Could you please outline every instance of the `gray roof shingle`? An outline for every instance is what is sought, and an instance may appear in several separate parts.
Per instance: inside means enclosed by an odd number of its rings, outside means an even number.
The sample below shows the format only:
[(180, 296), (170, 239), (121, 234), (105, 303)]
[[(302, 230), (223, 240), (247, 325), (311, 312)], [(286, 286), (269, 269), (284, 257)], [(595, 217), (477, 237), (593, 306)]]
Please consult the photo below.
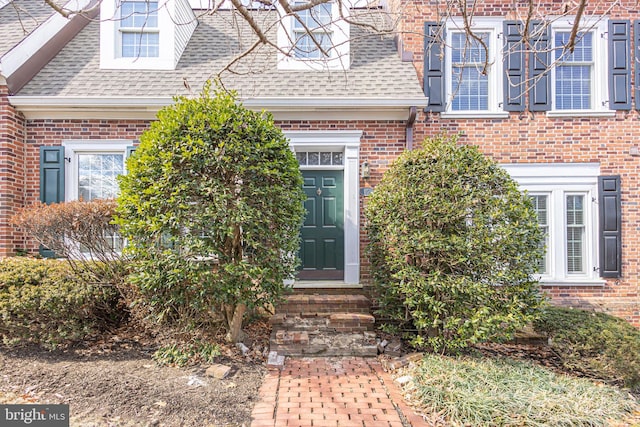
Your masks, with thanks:
[[(64, 96), (75, 97), (92, 96), (119, 97), (123, 96), (158, 97), (188, 94), (183, 82), (185, 78), (195, 92), (199, 90), (207, 79), (214, 77), (236, 56), (253, 43), (255, 36), (245, 21), (235, 17), (231, 11), (219, 11), (212, 15), (206, 14), (199, 17), (199, 24), (191, 38), (175, 70), (162, 71), (134, 70), (107, 70), (99, 68), (99, 22), (92, 22), (84, 29), (17, 94), (21, 96)], [(319, 71), (289, 71), (277, 70), (277, 55), (275, 49), (264, 46), (242, 59), (234, 68), (235, 73), (225, 72), (220, 76), (225, 88), (237, 90), (241, 97), (308, 97), (385, 98), (418, 97), (423, 94), (412, 62), (401, 62), (391, 36), (381, 36), (365, 26), (351, 26), (351, 66), (349, 70)], [(274, 27), (275, 12), (262, 10), (253, 12), (265, 27)], [(361, 13), (364, 20), (381, 19), (382, 11)], [(275, 32), (271, 29), (270, 35), (275, 41)]]
[(0, 9), (0, 56), (9, 51), (27, 35), (53, 14), (53, 9), (41, 0), (12, 0)]

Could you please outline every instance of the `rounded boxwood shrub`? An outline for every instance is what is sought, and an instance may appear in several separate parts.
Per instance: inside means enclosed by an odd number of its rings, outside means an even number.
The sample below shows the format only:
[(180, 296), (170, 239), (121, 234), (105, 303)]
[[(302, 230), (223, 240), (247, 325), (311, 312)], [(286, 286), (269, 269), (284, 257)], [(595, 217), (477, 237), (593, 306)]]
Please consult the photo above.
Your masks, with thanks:
[(64, 261), (27, 258), (4, 258), (0, 263), (0, 336), (6, 344), (36, 343), (51, 348), (81, 340), (90, 335), (98, 333), (120, 321), (125, 315), (119, 304), (119, 292), (113, 287), (96, 285), (78, 281), (77, 272), (71, 271), (70, 265)]
[(197, 99), (178, 98), (175, 104), (159, 112), (158, 119), (140, 138), (140, 146), (127, 163), (128, 174), (122, 177), (117, 222), (128, 241), (126, 250), (134, 256), (136, 270), (132, 279), (140, 291), (142, 312), (154, 321), (192, 326), (224, 319), (230, 341), (239, 341), (244, 314), (252, 308), (275, 302), (284, 290), (284, 281), (293, 277), (303, 215), (302, 177), (296, 160), (282, 131), (274, 125), (273, 118), (267, 113), (250, 111), (237, 102), (234, 96), (219, 89), (210, 96), (208, 87)]
[(421, 149), (406, 152), (394, 162), (368, 200), (365, 211), (373, 278), (378, 292), (381, 320), (409, 334), (415, 346), (439, 351), (460, 349), (481, 341), (506, 339), (533, 319), (542, 301), (534, 275), (542, 254), (542, 235), (529, 198), (518, 190), (517, 185), (504, 170), (472, 146), (456, 146), (457, 138), (442, 135), (425, 141)]

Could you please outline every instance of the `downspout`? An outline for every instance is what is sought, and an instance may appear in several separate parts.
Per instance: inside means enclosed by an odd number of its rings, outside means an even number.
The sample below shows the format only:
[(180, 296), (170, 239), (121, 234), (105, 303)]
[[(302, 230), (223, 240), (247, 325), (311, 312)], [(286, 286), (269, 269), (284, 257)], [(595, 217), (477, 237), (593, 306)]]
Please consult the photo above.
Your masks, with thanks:
[(406, 150), (413, 150), (413, 128), (417, 114), (417, 110), (415, 106), (411, 106), (409, 112), (409, 116), (406, 123)]

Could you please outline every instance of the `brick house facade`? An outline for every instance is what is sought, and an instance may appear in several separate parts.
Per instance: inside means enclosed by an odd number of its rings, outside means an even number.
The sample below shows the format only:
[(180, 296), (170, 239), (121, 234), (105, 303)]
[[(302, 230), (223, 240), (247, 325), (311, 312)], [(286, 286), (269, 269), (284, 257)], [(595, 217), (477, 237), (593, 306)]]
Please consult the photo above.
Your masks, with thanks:
[[(501, 104), (505, 88), (499, 75), (489, 84), (488, 105), (455, 111), (445, 83), (441, 107), (429, 106), (423, 92), (425, 55), (428, 44), (424, 36), (425, 23), (441, 24), (443, 15), (432, 2), (399, 0), (388, 4), (392, 13), (402, 12), (395, 43), (391, 38), (358, 34), (352, 38), (348, 72), (305, 70), (277, 66), (275, 56), (257, 55), (249, 58), (262, 69), (259, 74), (226, 74), (225, 86), (237, 89), (248, 107), (270, 110), (298, 153), (341, 152), (344, 163), (334, 169), (344, 171), (345, 227), (344, 281), (346, 286), (361, 286), (369, 283), (362, 212), (367, 199), (361, 189), (373, 189), (390, 163), (404, 150), (419, 145), (423, 138), (443, 132), (460, 134), (461, 143), (478, 145), (483, 152), (504, 165), (537, 200), (539, 211), (548, 215), (549, 253), (543, 268), (543, 286), (555, 303), (601, 309), (640, 326), (638, 210), (638, 146), (636, 142), (638, 114), (636, 104), (621, 110), (598, 107), (564, 114), (553, 104), (550, 112), (529, 109), (530, 90), (521, 91), (522, 111), (506, 111)], [(63, 201), (78, 195), (78, 162), (82, 154), (109, 152), (124, 156), (124, 146), (134, 145), (162, 105), (170, 104), (172, 95), (190, 94), (189, 86), (198, 89), (212, 72), (237, 52), (222, 48), (229, 33), (215, 17), (201, 16), (186, 46), (177, 46), (181, 59), (167, 70), (148, 70), (101, 64), (100, 23), (88, 22), (70, 29), (61, 23), (50, 35), (65, 33), (65, 42), (58, 41), (51, 58), (43, 59), (35, 48), (32, 61), (12, 67), (11, 52), (30, 48), (23, 44), (34, 32), (47, 30), (46, 19), (23, 39), (15, 39), (0, 52), (0, 186), (0, 255), (9, 256), (22, 249), (37, 251), (37, 246), (7, 223), (17, 209), (42, 199), (42, 147), (63, 147), (61, 160), (67, 169), (58, 178), (66, 178)], [(619, 274), (612, 278), (600, 278), (601, 235), (598, 178), (620, 176), (621, 228), (617, 237), (621, 243)], [(486, 1), (474, 14), (485, 24), (493, 47), (501, 48), (503, 21), (518, 21), (511, 1)], [(588, 15), (609, 13), (603, 20), (630, 20), (628, 39), (630, 56), (635, 36), (633, 24), (639, 13), (622, 5), (611, 10), (586, 10)], [(538, 15), (555, 15), (560, 1), (540, 5)], [(457, 92), (466, 103), (485, 102), (473, 92)], [(443, 61), (443, 75), (451, 75), (457, 64)], [(569, 226), (565, 223), (570, 200), (573, 218), (583, 218)], [(609, 73), (593, 61), (594, 73), (600, 79)], [(445, 58), (454, 44), (449, 38), (440, 57)], [(225, 52), (218, 57), (207, 50), (211, 44)], [(592, 97), (608, 98), (608, 91), (596, 90)], [(637, 62), (630, 60), (630, 76), (636, 71)], [(366, 162), (370, 175), (363, 177), (362, 169)], [(592, 78), (592, 88), (605, 83)], [(0, 8), (0, 36), (4, 24)], [(629, 78), (630, 94), (636, 93)], [(575, 238), (566, 238), (570, 228)], [(530, 61), (525, 54), (526, 70)], [(430, 104), (437, 96), (429, 95)]]
[[(638, 225), (640, 219), (637, 207), (640, 200), (638, 175), (640, 160), (637, 125), (639, 119), (640, 103), (637, 84), (639, 69), (640, 12), (634, 2), (618, 2), (613, 8), (608, 4), (588, 2), (582, 20), (594, 22), (584, 32), (593, 31), (593, 57), (589, 59), (595, 69), (600, 61), (605, 71), (591, 70), (592, 97), (601, 96), (591, 102), (612, 102), (614, 89), (625, 105), (617, 111), (601, 105), (563, 112), (557, 104), (560, 88), (548, 88), (547, 95), (551, 95), (546, 111), (537, 111), (531, 96), (536, 92), (531, 54), (523, 53), (521, 70), (524, 84), (516, 89), (521, 98), (519, 111), (505, 111), (508, 98), (503, 96), (496, 100), (504, 105), (486, 109), (496, 113), (483, 118), (481, 112), (465, 112), (463, 107), (457, 111), (448, 97), (453, 88), (445, 86), (442, 92), (444, 105), (420, 113), (415, 126), (416, 142), (440, 132), (459, 133), (461, 143), (476, 145), (487, 155), (502, 164), (528, 164), (541, 175), (568, 165), (595, 165), (601, 176), (619, 176), (621, 185), (621, 256), (620, 275), (606, 280), (591, 274), (600, 283), (593, 285), (549, 280), (543, 287), (557, 304), (599, 309), (627, 319), (635, 325), (640, 325), (639, 248)], [(447, 12), (430, 1), (403, 1), (391, 2), (391, 9), (409, 17), (401, 21), (399, 35), (401, 51), (410, 52), (421, 82), (428, 86), (428, 77), (434, 73), (428, 57), (429, 40), (425, 39), (425, 25), (443, 24), (446, 47), (440, 53), (444, 60), (444, 70), (450, 72), (454, 65), (447, 57), (455, 47), (451, 44), (462, 15), (455, 7)], [(474, 30), (481, 34), (487, 28), (498, 28), (496, 49), (506, 56), (504, 23), (527, 19), (528, 11), (525, 4), (496, 0), (478, 2), (473, 13)], [(535, 4), (532, 20), (548, 20), (549, 49), (554, 49), (554, 36), (559, 37), (571, 22), (577, 11), (561, 1), (548, 1)], [(621, 48), (616, 54), (623, 57), (614, 58), (610, 42), (613, 22), (624, 25)], [(628, 68), (621, 71), (625, 83), (614, 88), (609, 80), (613, 63), (619, 60)], [(601, 243), (594, 241), (597, 253), (585, 269), (599, 269), (598, 258), (602, 250)], [(507, 84), (499, 77), (495, 89), (506, 93)], [(495, 60), (501, 62), (505, 76), (509, 71), (497, 52)], [(530, 191), (546, 191), (542, 182), (539, 187), (531, 186)], [(594, 212), (598, 201), (596, 194), (588, 193), (593, 197)], [(592, 228), (603, 227), (595, 224), (599, 219), (595, 212)], [(549, 76), (552, 85), (558, 71)], [(447, 38), (446, 30), (453, 34)], [(528, 183), (536, 179), (529, 177)]]

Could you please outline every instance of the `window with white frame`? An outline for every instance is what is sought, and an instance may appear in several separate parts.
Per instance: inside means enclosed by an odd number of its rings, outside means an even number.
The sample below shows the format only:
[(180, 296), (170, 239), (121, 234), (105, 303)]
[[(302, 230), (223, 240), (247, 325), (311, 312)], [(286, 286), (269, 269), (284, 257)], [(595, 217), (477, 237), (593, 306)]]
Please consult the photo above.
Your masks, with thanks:
[(143, 57), (159, 57), (158, 2), (142, 1), (123, 1), (120, 6), (120, 20), (119, 31), (121, 56), (130, 58)]
[(598, 274), (598, 234), (597, 179), (599, 172), (599, 166), (594, 164), (536, 165), (520, 165), (505, 165), (505, 168), (531, 199), (537, 216), (539, 225), (544, 234), (545, 254), (539, 265), (538, 270), (542, 284), (596, 285), (603, 283)]
[(571, 39), (572, 23), (560, 21), (552, 24), (552, 55), (553, 65), (551, 69), (552, 91), (552, 111), (563, 112), (605, 111), (609, 109), (606, 104), (608, 95), (607, 72), (606, 74), (607, 60), (606, 31), (605, 22), (590, 25), (586, 22), (582, 29), (577, 33), (573, 50), (567, 48)]
[(100, 69), (173, 70), (174, 70), (181, 56), (198, 24), (197, 19), (187, 0), (167, 0), (161, 2), (157, 0), (100, 0)]
[[(332, 46), (332, 33), (331, 29), (332, 13), (332, 3), (322, 3), (309, 9), (301, 10), (298, 14), (298, 19), (294, 19), (293, 32), (295, 40), (294, 43), (294, 54), (296, 58), (305, 59), (317, 59), (329, 56), (330, 50)], [(303, 5), (306, 3), (296, 2), (295, 6)]]
[[(347, 70), (350, 66), (350, 24), (343, 18), (349, 16), (349, 10), (347, 4), (343, 2), (330, 1), (306, 9), (302, 9), (293, 13), (287, 13), (281, 4), (277, 3), (276, 8), (283, 18), (278, 28), (277, 38), (279, 47), (278, 58), (278, 68), (286, 70), (319, 70), (334, 69)], [(294, 8), (308, 4), (303, 2), (295, 1), (289, 5)]]
[[(65, 192), (67, 201), (78, 200), (88, 201), (98, 199), (116, 198), (120, 188), (116, 177), (125, 173), (125, 166), (127, 147), (132, 145), (132, 141), (70, 141), (65, 143), (65, 157), (68, 162), (65, 172)], [(110, 248), (119, 251), (123, 246), (123, 240), (118, 233), (104, 235)]]
[(501, 105), (502, 99), (502, 82), (501, 77), (502, 67), (501, 54), (502, 49), (498, 39), (502, 31), (502, 21), (494, 19), (483, 19), (479, 18), (472, 23), (472, 37), (460, 22), (454, 21), (447, 23), (446, 32), (446, 68), (451, 78), (446, 79), (447, 85), (447, 104), (446, 113), (457, 114), (472, 114), (502, 113)]

